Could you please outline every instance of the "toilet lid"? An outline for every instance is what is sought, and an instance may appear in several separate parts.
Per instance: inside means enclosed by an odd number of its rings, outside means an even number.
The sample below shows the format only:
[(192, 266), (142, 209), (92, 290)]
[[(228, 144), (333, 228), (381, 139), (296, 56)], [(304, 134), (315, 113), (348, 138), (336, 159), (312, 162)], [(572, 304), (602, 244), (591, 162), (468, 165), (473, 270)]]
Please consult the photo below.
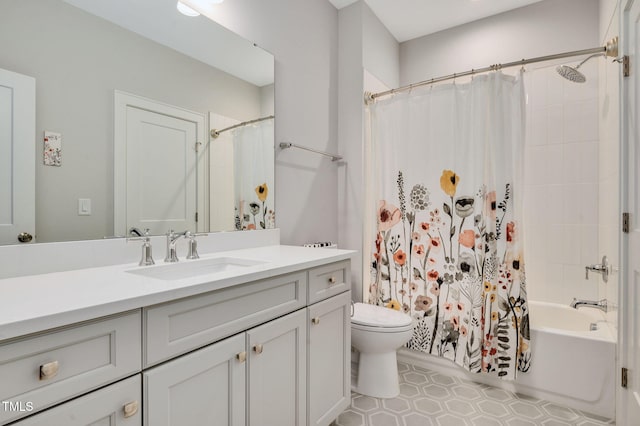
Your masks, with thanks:
[(375, 327), (402, 327), (410, 325), (413, 322), (410, 316), (399, 311), (375, 305), (360, 303), (354, 303), (354, 314), (351, 318), (351, 322), (360, 325)]

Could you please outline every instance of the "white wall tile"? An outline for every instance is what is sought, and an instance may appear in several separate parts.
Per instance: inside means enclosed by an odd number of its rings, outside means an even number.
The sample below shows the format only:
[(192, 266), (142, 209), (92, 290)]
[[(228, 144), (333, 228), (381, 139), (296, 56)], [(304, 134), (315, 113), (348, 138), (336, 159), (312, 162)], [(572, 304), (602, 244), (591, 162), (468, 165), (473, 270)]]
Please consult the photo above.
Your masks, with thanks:
[(587, 76), (587, 84), (576, 84), (563, 81), (556, 73), (554, 67), (534, 70), (529, 77), (532, 84), (529, 91), (530, 114), (527, 124), (531, 139), (526, 149), (525, 170), (525, 205), (526, 247), (528, 286), (531, 299), (567, 304), (575, 297), (596, 300), (599, 292), (598, 281), (588, 282), (584, 280), (584, 265), (599, 262), (598, 241), (603, 231), (598, 228), (598, 184), (604, 186), (598, 171), (604, 160), (599, 154), (598, 131), (598, 67), (585, 65), (584, 71)]
[(547, 127), (547, 143), (551, 144), (562, 143), (564, 140), (564, 129), (563, 122), (564, 118), (564, 113), (562, 104), (555, 104), (547, 107), (547, 119), (546, 123)]

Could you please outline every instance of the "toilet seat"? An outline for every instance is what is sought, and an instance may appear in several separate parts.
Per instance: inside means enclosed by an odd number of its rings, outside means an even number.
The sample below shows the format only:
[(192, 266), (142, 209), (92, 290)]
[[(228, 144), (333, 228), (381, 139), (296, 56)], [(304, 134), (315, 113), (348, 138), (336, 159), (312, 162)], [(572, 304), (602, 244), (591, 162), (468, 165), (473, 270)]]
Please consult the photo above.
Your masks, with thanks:
[(378, 332), (398, 332), (407, 330), (412, 328), (412, 318), (408, 315), (401, 312), (375, 305), (360, 303), (354, 303), (354, 314), (351, 318), (351, 324), (353, 328), (364, 330), (374, 330)]

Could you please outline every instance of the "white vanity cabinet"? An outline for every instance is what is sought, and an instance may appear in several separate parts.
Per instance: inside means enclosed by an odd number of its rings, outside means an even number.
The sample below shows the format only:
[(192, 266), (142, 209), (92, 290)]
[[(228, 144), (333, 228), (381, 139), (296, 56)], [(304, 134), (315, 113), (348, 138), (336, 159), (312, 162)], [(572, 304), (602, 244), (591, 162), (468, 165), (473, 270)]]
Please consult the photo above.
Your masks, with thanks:
[(304, 425), (306, 417), (306, 369), (306, 311), (302, 309), (158, 366), (144, 372), (144, 417), (146, 426), (211, 426), (220, 425), (239, 426)]
[(248, 425), (252, 426), (295, 425), (329, 425), (350, 403), (350, 303), (349, 262), (339, 262), (300, 272), (281, 276), (145, 309), (146, 329), (146, 363), (153, 363), (200, 346), (205, 340), (223, 337), (232, 332), (240, 333), (144, 371), (145, 426), (167, 426)]
[(110, 316), (13, 339), (0, 343), (0, 401), (30, 401), (34, 405), (31, 411), (0, 410), (0, 425), (31, 426), (59, 425), (72, 426), (280, 426), (328, 426), (350, 404), (350, 265), (347, 259), (215, 289), (215, 282), (204, 292)]

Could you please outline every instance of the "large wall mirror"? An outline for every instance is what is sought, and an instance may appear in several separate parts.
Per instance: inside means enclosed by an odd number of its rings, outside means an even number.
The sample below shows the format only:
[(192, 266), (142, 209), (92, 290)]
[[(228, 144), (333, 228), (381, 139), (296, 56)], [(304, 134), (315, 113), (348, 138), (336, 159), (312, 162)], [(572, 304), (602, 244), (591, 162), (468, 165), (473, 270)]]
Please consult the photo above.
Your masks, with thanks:
[[(203, 16), (189, 17), (178, 12), (175, 0), (0, 0), (0, 157), (5, 159), (0, 165), (0, 244), (18, 244), (19, 233), (33, 234), (34, 243), (124, 237), (132, 227), (149, 228), (152, 235), (164, 234), (168, 229), (204, 232), (274, 228), (274, 56)], [(31, 164), (21, 168), (17, 155), (28, 143), (16, 129), (27, 121), (25, 133), (29, 135), (29, 109), (36, 116), (31, 135)], [(16, 224), (30, 208), (36, 221), (32, 229), (22, 229)], [(17, 185), (36, 180), (33, 200)], [(20, 87), (23, 76), (25, 86), (35, 86), (35, 97)], [(21, 93), (28, 93), (20, 104), (15, 103)], [(28, 177), (20, 175), (34, 166)]]

